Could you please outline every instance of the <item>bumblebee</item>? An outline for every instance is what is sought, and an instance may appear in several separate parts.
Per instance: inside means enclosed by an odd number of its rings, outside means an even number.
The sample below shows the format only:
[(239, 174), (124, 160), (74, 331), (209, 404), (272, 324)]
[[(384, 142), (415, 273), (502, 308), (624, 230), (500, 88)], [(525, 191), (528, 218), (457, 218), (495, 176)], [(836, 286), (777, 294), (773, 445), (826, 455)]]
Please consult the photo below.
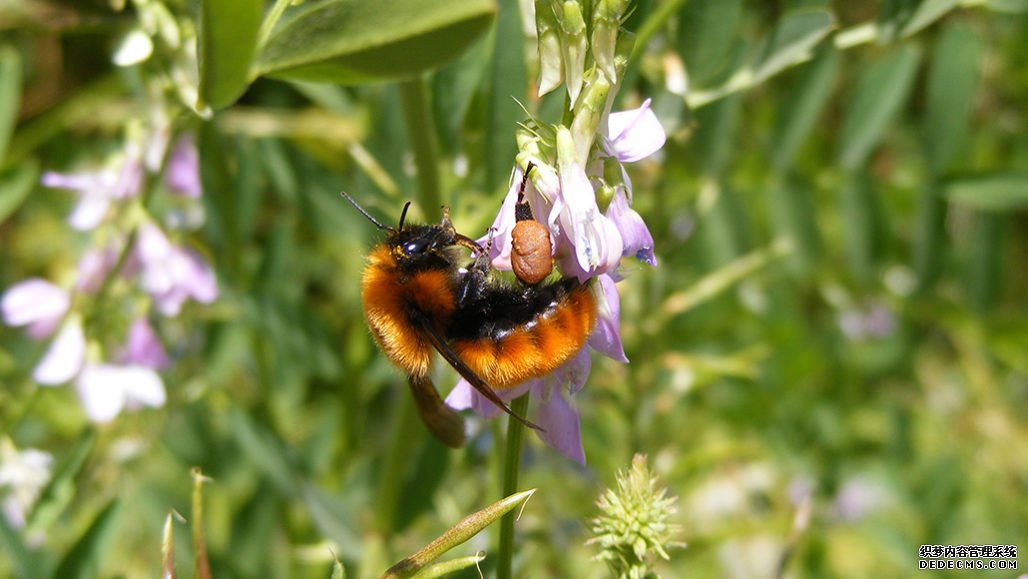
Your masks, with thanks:
[(569, 360), (584, 347), (597, 322), (597, 299), (589, 282), (581, 283), (574, 277), (565, 277), (539, 283), (508, 283), (492, 276), (487, 252), (476, 241), (455, 231), (445, 207), (440, 225), (405, 224), (409, 201), (405, 206), (396, 229), (379, 223), (344, 192), (344, 196), (362, 215), (386, 233), (385, 239), (370, 252), (362, 278), (363, 311), (376, 344), (391, 362), (405, 372), (420, 415), (427, 428), (444, 444), (456, 448), (464, 444), (463, 418), (443, 402), (430, 379), (434, 353), (438, 354), (484, 397), (517, 420), (536, 430), (541, 428), (513, 412), (497, 393), (531, 379), (545, 376)]

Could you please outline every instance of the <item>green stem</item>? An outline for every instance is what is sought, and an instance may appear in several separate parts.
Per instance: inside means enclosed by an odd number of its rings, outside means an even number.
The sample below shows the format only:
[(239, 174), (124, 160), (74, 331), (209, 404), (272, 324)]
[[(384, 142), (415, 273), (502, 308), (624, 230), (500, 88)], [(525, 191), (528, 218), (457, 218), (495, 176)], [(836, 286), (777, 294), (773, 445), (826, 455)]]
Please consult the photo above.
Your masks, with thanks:
[(413, 441), (417, 440), (416, 429), (419, 422), (415, 417), (412, 397), (405, 392), (398, 392), (390, 447), (381, 468), (378, 485), (378, 493), (376, 497), (375, 513), (378, 530), (387, 537), (395, 524), (397, 508), (411, 454), (411, 448)]
[(437, 215), (442, 205), (442, 200), (439, 169), (439, 157), (438, 148), (435, 138), (435, 129), (426, 96), (426, 88), (422, 76), (398, 83), (408, 137), (413, 151), (415, 164), (417, 169), (417, 180), (421, 206), (427, 217)]
[[(507, 497), (517, 492), (520, 460), (523, 437), (525, 427), (520, 421), (508, 418), (506, 449), (504, 463), (503, 488), (501, 496)], [(496, 579), (510, 579), (512, 575), (514, 525), (517, 513), (512, 511), (501, 518), (500, 529), (497, 570)], [(510, 405), (513, 412), (524, 417), (528, 408), (529, 394), (526, 393), (512, 401)]]

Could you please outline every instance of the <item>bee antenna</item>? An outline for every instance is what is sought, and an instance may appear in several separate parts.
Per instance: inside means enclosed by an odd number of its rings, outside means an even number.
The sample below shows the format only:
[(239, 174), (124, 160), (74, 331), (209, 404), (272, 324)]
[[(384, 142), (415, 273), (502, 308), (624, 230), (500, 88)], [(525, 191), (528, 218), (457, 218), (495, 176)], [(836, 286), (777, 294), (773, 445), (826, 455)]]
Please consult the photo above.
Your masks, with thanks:
[(349, 195), (344, 191), (340, 191), (341, 195), (355, 207), (359, 212), (379, 229), (391, 229), (379, 222), (364, 209)]
[(406, 215), (411, 204), (409, 200), (404, 206), (400, 217), (398, 229), (402, 230)]

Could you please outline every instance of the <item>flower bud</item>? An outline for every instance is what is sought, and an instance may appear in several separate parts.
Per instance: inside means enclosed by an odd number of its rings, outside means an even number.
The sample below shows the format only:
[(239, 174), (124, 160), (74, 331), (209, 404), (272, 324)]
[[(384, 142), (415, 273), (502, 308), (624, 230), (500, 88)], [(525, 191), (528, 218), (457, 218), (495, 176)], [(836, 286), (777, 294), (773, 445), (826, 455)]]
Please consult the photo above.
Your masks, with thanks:
[(592, 17), (592, 34), (591, 43), (592, 55), (600, 70), (611, 84), (616, 84), (618, 75), (614, 64), (620, 19), (627, 6), (627, 0), (599, 0), (594, 3)]
[(576, 148), (576, 157), (579, 163), (584, 166), (588, 159), (589, 151), (595, 139), (599, 124), (604, 112), (611, 85), (605, 78), (599, 76), (590, 83), (575, 109), (574, 119), (571, 126), (571, 132)]
[(538, 38), (538, 48), (540, 67), (539, 90), (539, 96), (545, 95), (559, 86), (564, 79), (563, 58), (559, 28), (560, 24), (553, 10), (553, 3), (549, 0), (536, 0), (535, 5), (536, 23)]
[(568, 0), (563, 3), (560, 19), (560, 23), (563, 32), (562, 41), (563, 60), (565, 73), (564, 75), (569, 96), (572, 103), (576, 101), (581, 90), (583, 82), (587, 47), (586, 28), (581, 5), (575, 0)]

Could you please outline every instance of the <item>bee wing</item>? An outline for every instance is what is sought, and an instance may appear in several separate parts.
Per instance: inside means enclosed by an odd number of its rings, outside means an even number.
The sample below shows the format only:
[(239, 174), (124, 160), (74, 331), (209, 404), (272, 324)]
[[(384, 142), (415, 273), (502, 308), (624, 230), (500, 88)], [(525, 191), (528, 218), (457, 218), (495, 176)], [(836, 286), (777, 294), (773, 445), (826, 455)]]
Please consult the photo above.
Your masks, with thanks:
[(451, 448), (461, 448), (464, 444), (464, 420), (459, 414), (443, 402), (431, 381), (427, 376), (420, 377), (409, 374), (408, 379), (419, 414), (423, 422), (436, 438)]
[(440, 335), (426, 316), (418, 312), (411, 316), (413, 322), (419, 326), (424, 332), (433, 346), (440, 354), (470, 385), (491, 402), (515, 419), (530, 428), (540, 431), (545, 431), (540, 427), (515, 413), (498, 395), (492, 388), (460, 359), (444, 338)]

